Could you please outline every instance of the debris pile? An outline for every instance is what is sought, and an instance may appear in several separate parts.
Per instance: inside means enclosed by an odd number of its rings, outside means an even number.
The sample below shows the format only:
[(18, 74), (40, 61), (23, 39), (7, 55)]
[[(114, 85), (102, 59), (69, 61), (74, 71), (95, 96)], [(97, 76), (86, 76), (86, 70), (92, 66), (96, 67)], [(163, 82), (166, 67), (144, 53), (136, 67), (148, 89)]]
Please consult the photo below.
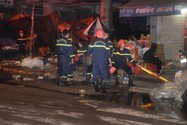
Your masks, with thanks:
[(37, 57), (31, 58), (29, 57), (24, 59), (23, 58), (21, 66), (24, 67), (33, 68), (34, 67), (39, 68), (43, 67), (44, 63), (39, 57)]
[(168, 115), (171, 115), (176, 118), (183, 117), (184, 114), (181, 112), (182, 106), (183, 108), (184, 102), (183, 95), (187, 89), (187, 71), (178, 71), (175, 76), (175, 78), (174, 82), (169, 82), (164, 84), (160, 87), (152, 90), (151, 93), (152, 98), (153, 102), (155, 102), (156, 105), (158, 110), (164, 111), (165, 112), (170, 114)]

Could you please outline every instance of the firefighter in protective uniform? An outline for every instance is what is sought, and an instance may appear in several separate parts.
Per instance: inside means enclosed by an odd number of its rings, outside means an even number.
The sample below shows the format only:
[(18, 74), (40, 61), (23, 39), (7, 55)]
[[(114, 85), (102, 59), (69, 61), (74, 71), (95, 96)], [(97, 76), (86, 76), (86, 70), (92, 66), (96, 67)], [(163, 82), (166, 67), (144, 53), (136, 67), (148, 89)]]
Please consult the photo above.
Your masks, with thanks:
[[(95, 90), (95, 92), (102, 91), (100, 92), (105, 93), (107, 90), (108, 79), (107, 75), (108, 67), (108, 63), (110, 59), (110, 50), (109, 46), (105, 40), (105, 34), (103, 30), (101, 29), (100, 29), (96, 31), (96, 39), (92, 42), (89, 44), (88, 49), (88, 54), (91, 54), (92, 56), (92, 69), (93, 79), (93, 83)], [(101, 77), (101, 83), (99, 83), (99, 78), (99, 74)], [(99, 84), (100, 84), (101, 87), (99, 89)]]
[(86, 55), (87, 49), (87, 48), (84, 42), (78, 42), (79, 49), (78, 47), (77, 54), (79, 58), (78, 65), (78, 66), (83, 64), (84, 58), (85, 53)]
[(23, 55), (24, 57), (26, 53), (26, 40), (25, 35), (22, 29), (21, 31), (20, 29), (19, 34), (19, 39), (18, 37), (17, 42), (19, 46), (19, 51), (20, 57), (21, 59)]
[(56, 47), (56, 51), (58, 63), (58, 68), (57, 73), (58, 75), (57, 80), (57, 84), (59, 85), (63, 85), (67, 86), (68, 85), (67, 80), (70, 69), (70, 64), (74, 63), (73, 62), (74, 53), (73, 52), (72, 42), (69, 39), (68, 41), (69, 35), (69, 31), (67, 30), (63, 30), (61, 34), (60, 32), (58, 39), (57, 40)]
[[(119, 40), (118, 44), (118, 48), (115, 49), (113, 53), (113, 57), (112, 62), (114, 67), (116, 67), (116, 69), (122, 69), (123, 70), (128, 74), (129, 80), (128, 85), (130, 86), (134, 86), (132, 78), (132, 70), (130, 66), (129, 67), (128, 63), (132, 63), (132, 64), (136, 65), (136, 61), (135, 63), (134, 59), (131, 58), (131, 55), (129, 50), (125, 48), (125, 42), (128, 42), (122, 39), (120, 40)], [(114, 74), (116, 83), (117, 86), (119, 83), (117, 76), (117, 70), (116, 71)]]
[[(112, 58), (113, 50), (113, 44), (109, 37), (109, 34), (107, 33), (105, 33), (105, 39), (107, 43), (108, 45), (109, 43), (110, 53), (112, 55), (110, 55)], [(108, 71), (107, 76), (108, 74), (108, 79), (110, 79), (110, 65), (109, 66)], [(108, 63), (110, 64), (110, 62)]]

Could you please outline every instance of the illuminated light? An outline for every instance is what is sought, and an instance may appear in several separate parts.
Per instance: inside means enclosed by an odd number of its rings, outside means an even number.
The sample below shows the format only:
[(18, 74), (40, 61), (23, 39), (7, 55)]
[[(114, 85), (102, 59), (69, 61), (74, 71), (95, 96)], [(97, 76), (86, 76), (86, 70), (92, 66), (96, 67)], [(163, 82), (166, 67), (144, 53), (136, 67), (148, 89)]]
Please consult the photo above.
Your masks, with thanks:
[(181, 9), (181, 14), (186, 14), (187, 12), (187, 8), (183, 8), (185, 9)]
[(187, 59), (185, 58), (183, 59), (181, 59), (180, 62), (182, 63), (186, 63), (187, 61)]

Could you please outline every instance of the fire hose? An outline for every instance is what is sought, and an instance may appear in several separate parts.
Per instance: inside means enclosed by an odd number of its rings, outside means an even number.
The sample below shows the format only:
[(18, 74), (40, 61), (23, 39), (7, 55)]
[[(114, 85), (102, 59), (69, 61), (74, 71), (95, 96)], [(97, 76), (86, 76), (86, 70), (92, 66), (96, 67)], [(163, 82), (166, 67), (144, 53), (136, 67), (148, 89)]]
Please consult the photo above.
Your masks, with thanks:
[(149, 70), (140, 65), (137, 65), (140, 69), (153, 76), (163, 81), (164, 81), (164, 83), (170, 82), (167, 80), (167, 79)]

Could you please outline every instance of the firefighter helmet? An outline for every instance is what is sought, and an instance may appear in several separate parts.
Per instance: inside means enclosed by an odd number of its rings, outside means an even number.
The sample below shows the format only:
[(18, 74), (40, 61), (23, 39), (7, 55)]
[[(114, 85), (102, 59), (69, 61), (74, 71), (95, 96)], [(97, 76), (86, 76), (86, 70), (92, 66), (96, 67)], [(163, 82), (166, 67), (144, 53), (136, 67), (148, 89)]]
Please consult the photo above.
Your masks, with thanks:
[(99, 38), (104, 38), (105, 36), (105, 34), (103, 30), (101, 29), (100, 29), (96, 31), (96, 37)]
[(122, 43), (125, 43), (125, 40), (121, 39), (118, 41), (118, 47), (120, 47)]
[(128, 43), (128, 40), (126, 40), (120, 39), (118, 42), (118, 47), (120, 47), (122, 43)]
[(23, 30), (21, 30), (20, 29), (19, 34), (24, 34)]
[(58, 28), (58, 30), (62, 32), (63, 31), (65, 30), (65, 26), (63, 24), (59, 24), (57, 28)]

